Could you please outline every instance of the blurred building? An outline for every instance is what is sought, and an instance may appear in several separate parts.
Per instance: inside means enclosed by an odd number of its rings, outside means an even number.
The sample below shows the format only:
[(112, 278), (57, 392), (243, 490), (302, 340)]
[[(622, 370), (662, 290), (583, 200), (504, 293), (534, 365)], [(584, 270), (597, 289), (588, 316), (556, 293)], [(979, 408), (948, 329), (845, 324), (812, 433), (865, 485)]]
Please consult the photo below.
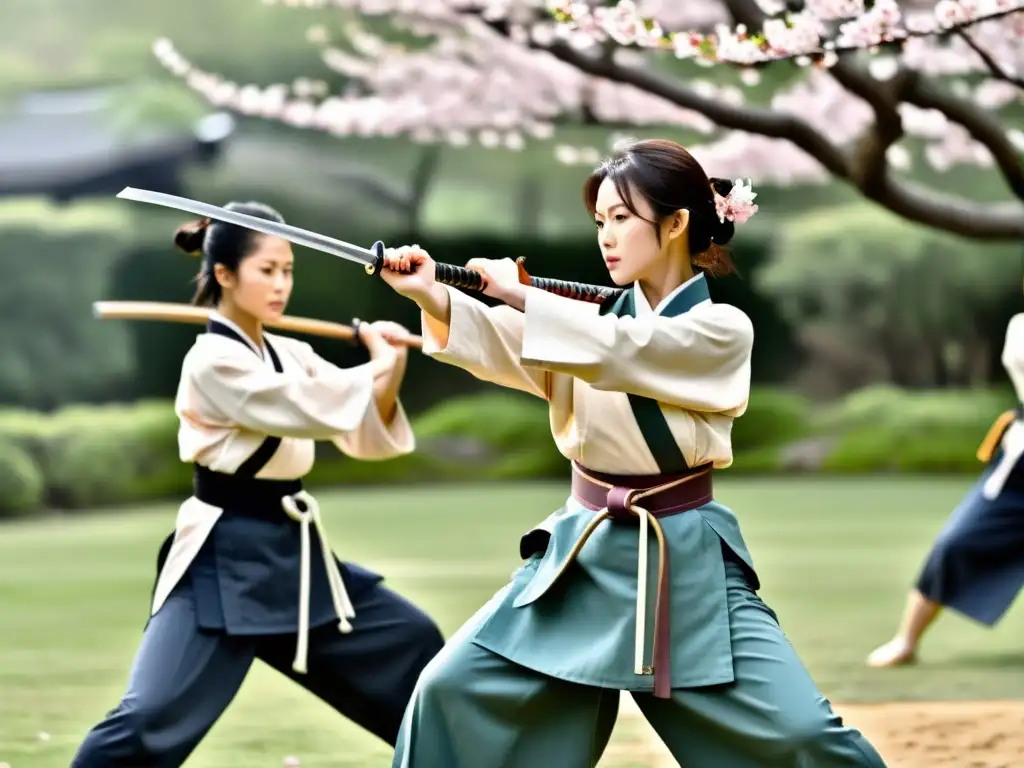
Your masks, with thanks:
[(131, 185), (174, 194), (183, 194), (182, 172), (191, 165), (208, 165), (217, 159), (236, 129), (233, 119), (226, 113), (210, 113), (189, 126), (149, 124), (126, 128), (111, 119), (111, 106), (119, 95), (113, 87), (24, 94), (10, 110), (0, 112), (0, 197), (44, 195), (62, 204), (86, 197), (108, 197)]

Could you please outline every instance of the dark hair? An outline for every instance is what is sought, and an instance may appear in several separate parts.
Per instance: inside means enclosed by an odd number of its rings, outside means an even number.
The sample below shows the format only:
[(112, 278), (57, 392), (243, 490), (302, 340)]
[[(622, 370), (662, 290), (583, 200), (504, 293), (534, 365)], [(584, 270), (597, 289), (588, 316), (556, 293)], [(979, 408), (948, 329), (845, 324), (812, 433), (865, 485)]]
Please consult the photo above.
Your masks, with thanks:
[[(221, 298), (221, 288), (214, 275), (214, 265), (221, 264), (234, 272), (243, 260), (254, 251), (262, 233), (232, 224), (204, 218), (181, 225), (174, 233), (174, 246), (191, 256), (202, 256), (202, 266), (196, 279), (197, 288), (192, 300), (193, 305), (215, 306)], [(272, 208), (257, 202), (240, 203), (233, 202), (223, 207), (229, 210), (239, 212), (263, 219), (284, 223), (283, 216)]]
[[(709, 178), (701, 166), (687, 150), (676, 142), (654, 139), (635, 142), (617, 151), (607, 159), (587, 178), (583, 189), (584, 201), (588, 211), (594, 215), (599, 187), (606, 178), (610, 178), (627, 208), (635, 215), (641, 218), (633, 199), (631, 185), (650, 203), (656, 217), (655, 226), (678, 210), (685, 209), (689, 211), (688, 242), (692, 265), (714, 275), (730, 274), (736, 268), (723, 247), (732, 240), (735, 230), (734, 223), (728, 220), (720, 221), (716, 209), (714, 192), (726, 197), (734, 184), (727, 179)], [(656, 229), (657, 234), (660, 242), (660, 229)]]

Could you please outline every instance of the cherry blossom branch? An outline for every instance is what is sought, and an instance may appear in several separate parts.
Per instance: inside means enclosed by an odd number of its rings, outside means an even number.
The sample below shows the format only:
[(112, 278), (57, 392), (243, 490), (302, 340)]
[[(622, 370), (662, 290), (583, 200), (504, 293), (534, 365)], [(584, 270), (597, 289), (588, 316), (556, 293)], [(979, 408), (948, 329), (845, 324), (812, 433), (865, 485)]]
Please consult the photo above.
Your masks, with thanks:
[[(1024, 134), (1005, 133), (990, 111), (1019, 97), (1011, 84), (988, 79), (970, 97), (938, 90), (923, 74), (958, 75), (985, 70), (984, 61), (957, 35), (944, 34), (944, 47), (933, 45), (938, 36), (907, 39), (899, 65), (887, 76), (878, 68), (892, 59), (874, 57), (870, 76), (862, 70), (813, 68), (799, 81), (776, 91), (767, 106), (745, 105), (741, 89), (673, 78), (628, 63), (623, 39), (606, 38), (600, 47), (557, 34), (557, 25), (538, 17), (541, 0), (332, 0), (283, 0), (287, 5), (336, 6), (368, 16), (386, 16), (389, 23), (418, 37), (424, 44), (407, 47), (370, 34), (358, 24), (345, 23), (337, 44), (325, 28), (311, 29), (310, 41), (320, 47), (325, 65), (347, 78), (346, 94), (335, 95), (278, 85), (266, 88), (232, 83), (192, 65), (165, 40), (155, 48), (161, 63), (214, 103), (249, 114), (343, 136), (407, 136), (415, 141), (465, 145), (475, 136), (483, 146), (521, 149), (527, 139), (551, 139), (558, 124), (569, 121), (635, 128), (644, 125), (680, 127), (710, 136), (708, 143), (689, 145), (695, 156), (716, 175), (752, 177), (763, 183), (825, 183), (830, 177), (848, 181), (867, 197), (909, 219), (979, 238), (1020, 237), (1024, 221), (1019, 205), (1005, 210), (942, 197), (893, 180), (891, 172), (910, 163), (910, 153), (898, 143), (906, 135), (924, 139), (926, 159), (940, 170), (960, 161), (990, 166), (994, 157), (1015, 193), (1019, 188), (1020, 165), (1010, 141), (1024, 142)], [(718, 3), (663, 4), (658, 18), (669, 27), (739, 21), (754, 29), (770, 21), (751, 0), (727, 2), (733, 17)], [(1024, 34), (1023, 12), (1009, 19), (976, 21), (974, 41), (1003, 60), (1017, 56), (1012, 40)], [(560, 162), (597, 162), (597, 148), (562, 146), (554, 150)], [(815, 7), (856, 4), (861, 0), (806, 0)], [(948, 0), (955, 8), (1009, 0)], [(827, 63), (836, 67), (851, 56), (834, 54)], [(880, 16), (858, 28), (877, 31)], [(798, 48), (800, 39), (775, 41)]]
[(755, 67), (788, 59), (803, 63), (814, 60), (831, 67), (839, 53), (901, 46), (909, 40), (961, 32), (981, 23), (999, 20), (1024, 10), (1023, 0), (939, 0), (931, 17), (920, 14), (907, 20), (894, 0), (877, 0), (870, 10), (865, 8), (864, 0), (809, 0), (801, 10), (778, 15), (763, 12), (763, 6), (785, 6), (776, 0), (762, 0), (762, 22), (755, 26), (760, 32), (751, 32), (752, 25), (741, 23), (735, 28), (720, 24), (713, 33), (705, 34), (697, 30), (666, 32), (658, 21), (642, 13), (633, 0), (620, 0), (615, 6), (591, 8), (591, 0), (549, 0), (549, 9), (557, 22), (560, 33), (580, 49), (610, 39), (625, 47), (670, 50), (679, 58), (691, 58), (705, 64), (728, 63)]
[(857, 145), (851, 165), (851, 179), (868, 198), (876, 199), (889, 185), (889, 171), (887, 156), (889, 149), (904, 136), (897, 94), (905, 89), (908, 82), (916, 74), (903, 68), (882, 87), (867, 73), (857, 68), (849, 60), (841, 60), (828, 71), (842, 86), (868, 103), (874, 111), (875, 121)]
[[(903, 134), (897, 103), (866, 89), (861, 89), (881, 118), (876, 132), (863, 141), (856, 155), (850, 157), (812, 126), (796, 117), (751, 107), (718, 103), (704, 104), (699, 96), (687, 92), (684, 87), (646, 70), (629, 69), (594, 58), (565, 44), (557, 44), (548, 49), (560, 59), (592, 74), (637, 86), (684, 106), (701, 111), (722, 126), (790, 141), (820, 162), (837, 178), (850, 180), (868, 198), (906, 218), (939, 229), (978, 239), (1000, 239), (1024, 237), (1024, 211), (1017, 206), (1003, 210), (951, 198), (945, 199), (893, 181), (889, 175), (885, 153)], [(865, 75), (865, 82), (875, 82)]]
[(1012, 144), (1005, 129), (992, 114), (938, 86), (925, 76), (917, 76), (910, 81), (900, 95), (902, 101), (927, 109), (936, 110), (954, 122), (964, 127), (974, 139), (987, 148), (1012, 192), (1018, 198), (1024, 201), (1024, 162), (1021, 154)]
[(990, 53), (980, 46), (970, 34), (964, 29), (957, 29), (957, 35), (966, 42), (969, 47), (979, 56), (995, 78), (1006, 82), (1018, 88), (1024, 90), (1024, 78), (1016, 76), (1008, 71), (995, 60)]
[[(900, 101), (928, 103), (923, 76), (906, 68), (882, 85), (848, 61), (839, 61), (829, 73), (851, 92), (865, 99), (875, 111), (876, 122), (859, 143), (853, 164), (853, 181), (864, 196), (907, 219), (936, 228), (977, 239), (1004, 239), (1010, 237), (1024, 237), (1024, 209), (1017, 205), (996, 206), (975, 204), (962, 199), (925, 190), (919, 186), (893, 179), (887, 159), (888, 149), (904, 136), (899, 108)], [(1010, 180), (1017, 194), (1024, 191), (1019, 161), (1016, 165), (1016, 181)]]
[[(822, 134), (797, 117), (762, 108), (730, 103), (701, 94), (665, 77), (645, 69), (627, 68), (606, 57), (594, 57), (564, 42), (556, 42), (545, 49), (557, 58), (588, 74), (634, 86), (682, 107), (696, 111), (708, 117), (719, 126), (787, 140), (797, 145), (817, 160), (834, 175), (845, 177), (849, 173), (842, 151)], [(494, 28), (501, 29), (503, 25), (497, 21)]]
[[(1024, 168), (999, 124), (980, 110), (950, 94), (942, 93), (917, 72), (901, 67), (885, 82), (877, 80), (855, 65), (848, 55), (841, 57), (827, 72), (851, 93), (863, 99), (874, 110), (875, 122), (859, 142), (850, 163), (850, 179), (866, 197), (911, 220), (951, 232), (980, 239), (999, 239), (1024, 235), (1024, 210), (1012, 203), (1004, 209), (939, 195), (892, 179), (887, 157), (891, 147), (905, 135), (899, 105), (903, 101), (925, 108), (936, 109), (962, 125), (991, 151), (1016, 197), (1024, 201)], [(726, 0), (726, 5), (736, 20), (742, 23), (757, 24), (763, 14), (754, 0)]]

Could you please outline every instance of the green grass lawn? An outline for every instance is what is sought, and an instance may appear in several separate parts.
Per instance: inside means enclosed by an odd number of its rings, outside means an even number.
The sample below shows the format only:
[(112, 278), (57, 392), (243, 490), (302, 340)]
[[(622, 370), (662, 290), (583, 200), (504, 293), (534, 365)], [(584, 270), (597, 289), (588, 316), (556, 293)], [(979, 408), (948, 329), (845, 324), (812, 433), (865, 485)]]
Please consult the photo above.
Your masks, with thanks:
[[(763, 593), (822, 688), (834, 701), (913, 698), (1007, 698), (1024, 691), (1024, 611), (1017, 605), (998, 630), (989, 632), (953, 615), (944, 617), (924, 649), (923, 666), (886, 672), (865, 669), (862, 658), (893, 630), (908, 585), (936, 531), (971, 479), (868, 479), (738, 480), (721, 482), (718, 496), (739, 514), (764, 583)], [(175, 504), (146, 509), (53, 518), (0, 526), (0, 760), (15, 768), (65, 767), (85, 730), (117, 702), (144, 622), (157, 545), (173, 521)], [(319, 494), (338, 555), (384, 571), (391, 586), (419, 602), (451, 634), (517, 567), (517, 538), (524, 529), (561, 503), (565, 490), (559, 484), (329, 492)], [(387, 766), (390, 750), (275, 673), (257, 665), (230, 708), (189, 762), (189, 768), (280, 766), (284, 755), (298, 754), (304, 766)], [(622, 723), (617, 745), (637, 734), (634, 724)]]

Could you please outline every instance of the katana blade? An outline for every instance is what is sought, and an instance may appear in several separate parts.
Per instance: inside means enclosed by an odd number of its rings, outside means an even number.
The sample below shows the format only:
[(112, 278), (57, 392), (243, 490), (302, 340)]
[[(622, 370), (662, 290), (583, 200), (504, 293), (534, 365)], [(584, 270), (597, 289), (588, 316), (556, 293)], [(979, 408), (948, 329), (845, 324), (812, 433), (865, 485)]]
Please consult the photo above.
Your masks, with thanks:
[[(198, 216), (233, 224), (274, 236), (363, 265), (368, 275), (380, 274), (383, 268), (385, 244), (378, 240), (368, 249), (295, 226), (272, 221), (234, 211), (218, 206), (174, 195), (129, 187), (117, 194), (118, 198), (158, 205), (191, 213)], [(620, 295), (623, 289), (545, 278), (531, 277), (526, 271), (521, 257), (517, 259), (521, 283), (552, 293), (576, 300), (594, 303), (601, 303)], [(480, 272), (445, 263), (435, 262), (435, 279), (442, 284), (477, 291), (482, 290), (483, 284)]]
[(293, 226), (226, 209), (222, 207), (174, 195), (129, 187), (117, 194), (118, 198), (153, 204), (175, 209), (254, 230), (266, 234), (283, 238), (293, 243), (304, 246), (364, 265), (370, 273), (377, 270), (383, 254), (324, 235)]

